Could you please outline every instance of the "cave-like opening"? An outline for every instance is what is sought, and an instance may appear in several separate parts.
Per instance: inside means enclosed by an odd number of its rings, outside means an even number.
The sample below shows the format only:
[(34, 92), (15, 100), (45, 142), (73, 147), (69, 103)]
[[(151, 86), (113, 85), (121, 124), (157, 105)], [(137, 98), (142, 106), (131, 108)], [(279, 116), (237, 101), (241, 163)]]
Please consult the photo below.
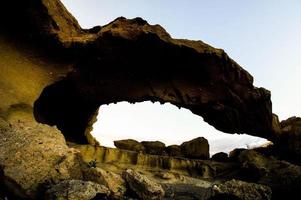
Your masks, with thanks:
[(208, 140), (210, 147), (210, 155), (220, 152), (224, 152), (228, 153), (235, 148), (252, 148), (260, 146), (269, 142), (265, 139), (244, 134), (228, 134), (217, 130), (213, 127), (203, 121), (202, 117), (194, 114), (189, 110), (184, 108), (179, 108), (169, 103), (161, 104), (158, 102), (153, 103), (149, 101), (139, 103), (131, 104), (127, 102), (120, 102), (116, 104), (102, 105), (99, 109), (97, 120), (94, 124), (92, 134), (102, 146), (114, 147), (114, 141), (126, 139), (134, 139), (140, 142), (143, 141), (160, 141), (164, 143), (168, 146), (174, 144), (179, 145), (184, 142), (199, 137), (203, 137)]

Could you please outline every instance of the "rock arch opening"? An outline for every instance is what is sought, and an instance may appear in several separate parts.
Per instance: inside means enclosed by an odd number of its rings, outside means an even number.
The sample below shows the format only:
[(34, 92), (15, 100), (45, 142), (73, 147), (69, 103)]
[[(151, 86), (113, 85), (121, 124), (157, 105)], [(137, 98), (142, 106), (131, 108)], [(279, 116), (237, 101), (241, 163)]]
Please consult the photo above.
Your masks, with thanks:
[[(70, 66), (69, 74), (64, 74), (60, 80), (47, 86), (41, 93), (40, 97), (34, 102), (34, 116), (38, 122), (55, 125), (63, 132), (67, 139), (79, 143), (87, 143), (85, 133), (89, 129), (98, 109), (101, 105), (125, 101), (132, 103), (147, 101), (157, 101), (163, 103), (168, 103), (188, 109), (193, 113), (202, 117), (205, 121), (219, 130), (228, 133), (245, 133), (270, 139), (273, 135), (272, 118), (272, 104), (270, 98), (270, 92), (263, 88), (258, 88), (253, 85), (253, 77), (233, 60), (221, 49), (215, 48), (201, 41), (192, 41), (180, 39), (173, 39), (160, 25), (151, 25), (141, 18), (129, 19), (121, 17), (104, 26), (89, 30), (81, 29), (72, 16), (64, 15), (56, 22), (59, 27), (50, 25), (49, 29), (41, 29), (46, 36), (56, 41), (62, 51), (70, 56)], [(50, 7), (51, 13), (58, 13), (57, 9)], [(76, 24), (70, 28), (68, 24)], [(61, 20), (67, 23), (62, 24)]]
[(200, 137), (204, 137), (208, 140), (210, 148), (210, 155), (220, 152), (224, 152), (228, 153), (236, 148), (252, 148), (260, 146), (268, 142), (267, 140), (262, 138), (251, 136), (244, 134), (240, 135), (236, 134), (227, 134), (217, 130), (213, 127), (203, 121), (202, 117), (194, 114), (189, 110), (184, 108), (179, 108), (169, 103), (161, 104), (158, 102), (145, 101), (140, 103), (131, 104), (127, 102), (120, 102), (116, 104), (103, 105), (99, 109), (99, 113), (97, 117), (97, 121), (93, 124), (93, 129), (92, 134), (97, 141), (103, 146), (114, 147), (114, 141), (120, 140), (133, 139), (140, 142), (143, 141), (159, 141), (163, 143), (167, 146), (174, 145), (180, 145), (184, 142)]

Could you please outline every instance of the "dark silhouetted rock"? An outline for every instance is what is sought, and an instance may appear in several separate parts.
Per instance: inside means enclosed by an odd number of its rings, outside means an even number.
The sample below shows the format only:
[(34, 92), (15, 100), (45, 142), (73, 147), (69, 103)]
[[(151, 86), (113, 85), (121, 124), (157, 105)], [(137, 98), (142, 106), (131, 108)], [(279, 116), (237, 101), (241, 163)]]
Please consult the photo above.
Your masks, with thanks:
[(147, 154), (156, 155), (164, 155), (166, 154), (164, 150), (165, 150), (165, 144), (159, 141), (142, 141), (141, 144), (145, 147), (145, 151)]
[(282, 198), (292, 199), (300, 193), (301, 183), (301, 166), (294, 165), (288, 162), (278, 160), (273, 157), (267, 157), (253, 150), (246, 150), (240, 153), (239, 160), (241, 162), (246, 175), (245, 179), (262, 184), (267, 185), (271, 188), (273, 192), (273, 196), (278, 199), (284, 199)]
[(228, 162), (229, 160), (228, 154), (223, 152), (221, 152), (214, 154), (211, 158), (212, 160), (220, 162)]
[(249, 183), (237, 180), (232, 180), (226, 182), (222, 184), (216, 185), (213, 186), (213, 195), (216, 196), (228, 195), (230, 196), (226, 196), (225, 200), (227, 199), (231, 200), (236, 197), (240, 200), (271, 200), (272, 196), (272, 192), (270, 188), (266, 186), (258, 184), (253, 183)]
[(247, 149), (241, 148), (236, 148), (238, 149), (233, 149), (235, 150), (230, 151), (229, 156), (229, 160), (234, 162), (238, 161), (238, 158), (241, 152), (245, 151)]
[(286, 120), (282, 121), (281, 120), (280, 126), (281, 124), (281, 133), (278, 138), (278, 139), (275, 143), (276, 147), (280, 149), (278, 150), (283, 152), (282, 153), (283, 157), (287, 157), (287, 158), (295, 161), (300, 164), (301, 164), (301, 118), (299, 117), (291, 117)]
[(192, 140), (182, 143), (181, 146), (182, 151), (187, 158), (202, 159), (209, 159), (209, 145), (208, 140), (202, 137), (199, 137)]
[(175, 157), (184, 157), (184, 154), (183, 154), (180, 146), (178, 145), (169, 145), (171, 146), (167, 146), (165, 149), (165, 150), (168, 155), (168, 156)]
[(163, 199), (165, 193), (161, 185), (151, 180), (145, 176), (131, 169), (127, 169), (123, 174), (123, 176), (130, 188), (137, 196), (143, 200), (158, 200)]
[(145, 147), (139, 142), (135, 140), (131, 139), (125, 139), (127, 140), (122, 140), (114, 141), (114, 144), (117, 148), (127, 150), (138, 152), (142, 151), (143, 152), (145, 151)]

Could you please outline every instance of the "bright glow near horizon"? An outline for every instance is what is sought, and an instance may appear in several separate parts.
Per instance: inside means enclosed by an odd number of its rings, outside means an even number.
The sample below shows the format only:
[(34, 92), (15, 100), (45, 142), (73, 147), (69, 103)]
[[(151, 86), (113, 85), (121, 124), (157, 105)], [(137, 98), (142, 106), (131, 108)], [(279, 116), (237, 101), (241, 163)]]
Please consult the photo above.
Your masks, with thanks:
[(92, 133), (100, 143), (102, 146), (114, 147), (113, 141), (123, 139), (135, 139), (139, 141), (154, 141), (158, 140), (163, 142), (167, 145), (178, 144), (201, 136), (206, 138), (209, 142), (211, 155), (222, 151), (227, 153), (235, 148), (245, 148), (259, 146), (266, 143), (267, 140), (246, 135), (228, 134), (220, 132), (205, 122), (203, 120), (200, 116), (195, 115), (189, 110), (182, 108), (181, 109), (169, 103), (166, 103), (162, 105), (158, 102), (154, 103), (149, 101), (145, 102), (133, 104), (125, 102), (101, 106), (99, 110), (98, 121), (94, 124)]
[[(298, 90), (301, 85), (301, 58), (300, 54), (301, 50), (301, 0), (284, 1), (276, 0), (254, 0), (250, 1), (232, 0), (223, 1), (217, 0), (192, 0), (188, 1), (172, 0), (109, 0), (61, 0), (75, 17), (83, 28), (90, 28), (96, 25), (105, 25), (119, 16), (123, 16), (128, 18), (141, 17), (145, 19), (151, 24), (160, 24), (175, 38), (181, 38), (197, 40), (202, 40), (215, 47), (224, 49), (232, 58), (253, 75), (255, 86), (268, 88), (272, 92), (273, 111), (282, 120), (294, 115), (301, 116), (301, 94)], [(210, 135), (209, 142), (214, 139), (215, 143), (211, 143), (211, 151), (220, 140), (220, 148), (226, 149), (233, 144), (243, 145), (254, 142), (242, 137), (227, 139), (218, 139), (215, 128), (205, 128), (203, 122), (198, 129), (194, 129), (199, 120), (192, 120), (183, 125), (181, 120), (173, 121), (176, 115), (180, 118), (187, 115), (180, 112), (174, 114), (171, 107), (166, 113), (171, 123), (187, 127), (187, 131), (180, 136), (175, 136), (180, 133), (173, 132), (166, 143), (170, 143), (175, 140), (189, 138), (197, 135), (187, 135), (198, 133), (202, 136)], [(123, 138), (126, 128), (117, 129), (132, 120), (131, 116), (124, 116), (122, 124), (117, 120), (125, 113), (129, 113), (135, 107), (129, 108), (125, 103), (109, 107), (101, 107), (99, 125), (95, 125), (95, 133), (99, 134), (100, 140), (105, 141), (102, 135), (113, 136), (118, 133)], [(136, 133), (138, 138), (152, 135), (149, 131), (154, 129), (143, 126), (145, 117), (140, 116), (150, 115), (151, 118), (157, 118), (158, 114), (142, 114), (150, 108), (145, 104), (132, 128), (137, 129), (137, 127), (145, 128)], [(184, 130), (180, 126), (171, 130)], [(114, 133), (109, 128), (110, 126), (116, 128)], [(133, 130), (131, 138), (137, 138)], [(157, 133), (167, 138), (166, 133)], [(163, 130), (167, 128), (157, 127)]]

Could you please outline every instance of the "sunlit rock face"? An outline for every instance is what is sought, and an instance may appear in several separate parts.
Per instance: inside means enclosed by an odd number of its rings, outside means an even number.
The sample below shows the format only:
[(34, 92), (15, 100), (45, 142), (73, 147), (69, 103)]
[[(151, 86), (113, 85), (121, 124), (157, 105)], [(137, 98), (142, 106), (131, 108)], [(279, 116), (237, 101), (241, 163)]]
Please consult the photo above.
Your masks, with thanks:
[(82, 179), (82, 173), (80, 165), (81, 159), (79, 152), (74, 149), (69, 148), (66, 144), (65, 138), (57, 128), (48, 126), (25, 120), (21, 120), (13, 123), (8, 123), (0, 118), (0, 176), (1, 192), (7, 189), (9, 192), (25, 199), (41, 199), (40, 196), (43, 192), (43, 187), (47, 185), (47, 183), (57, 183), (63, 180), (72, 179)]

